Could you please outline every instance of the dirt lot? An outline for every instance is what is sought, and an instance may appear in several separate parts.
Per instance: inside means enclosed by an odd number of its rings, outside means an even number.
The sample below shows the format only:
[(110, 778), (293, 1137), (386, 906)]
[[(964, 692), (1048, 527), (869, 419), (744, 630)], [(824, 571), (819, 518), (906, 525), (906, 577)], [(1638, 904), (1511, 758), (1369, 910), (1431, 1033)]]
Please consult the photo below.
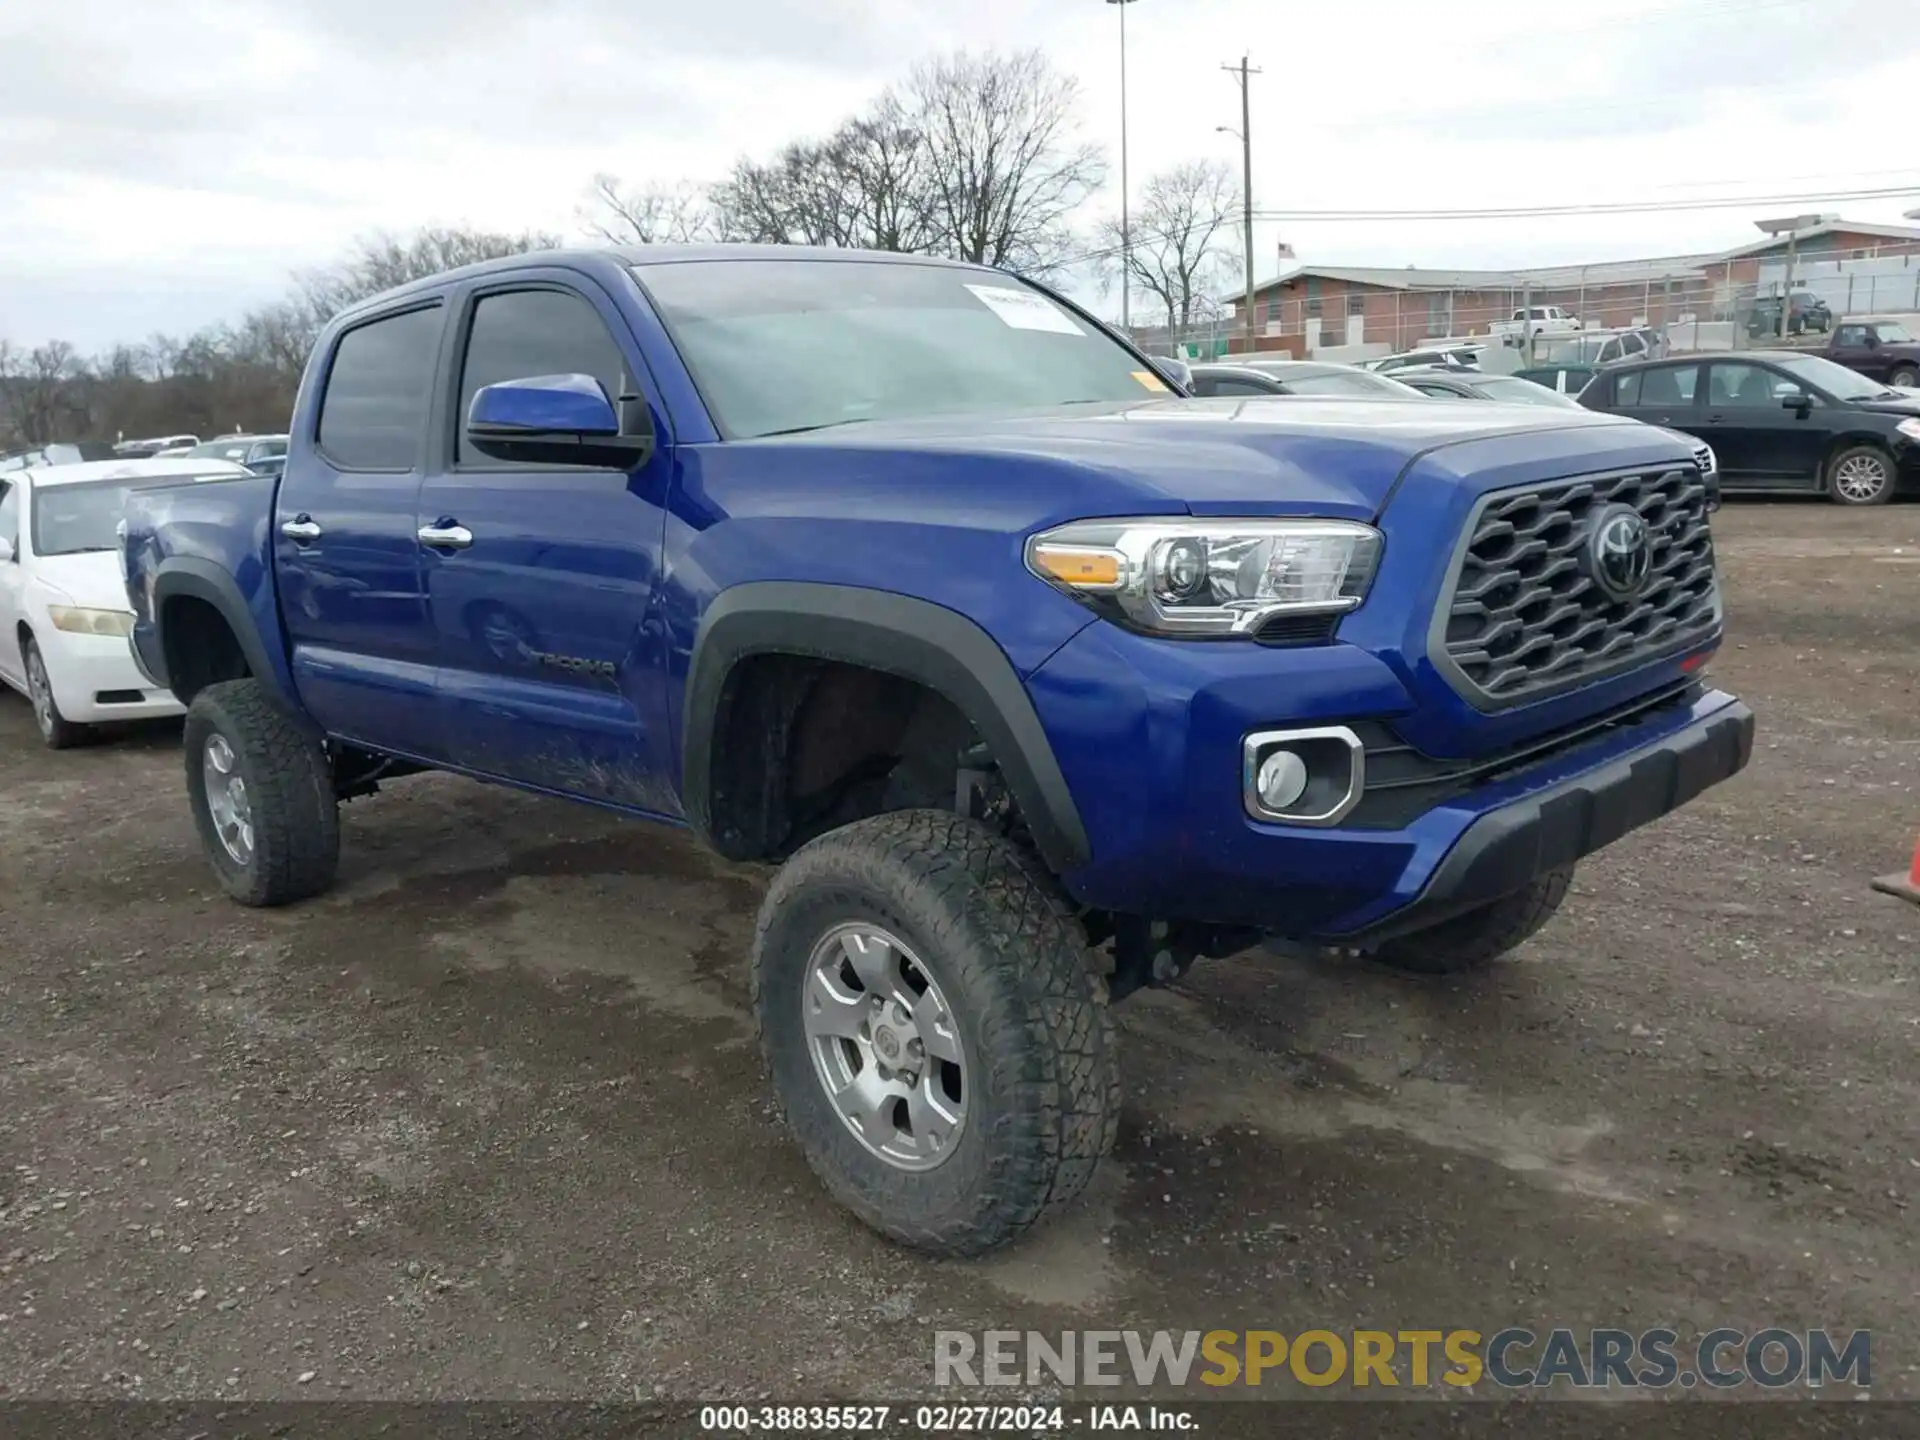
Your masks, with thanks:
[(1870, 876), (1905, 866), (1920, 816), (1920, 506), (1851, 514), (1820, 505), (1740, 505), (1720, 517), (1732, 632), (1715, 678), (1754, 703), (1763, 730), (1748, 774), (1583, 867), (1570, 905), (1515, 963), (1471, 983), (1421, 983), (1337, 961), (1254, 954), (1122, 1007), (1129, 1095), (1118, 1153), (1079, 1212), (986, 1263), (932, 1263), (879, 1242), (830, 1203), (775, 1124), (748, 1031), (743, 965), (762, 876), (712, 861), (674, 834), (558, 803), (431, 778), (348, 807), (343, 882), (327, 899), (285, 913), (244, 912), (219, 897), (189, 829), (174, 726), (55, 756), (38, 748), (24, 700), (0, 701), (0, 1396), (819, 1397), (923, 1393), (935, 1328), (1624, 1326), (1873, 1328), (1875, 1392), (1920, 1397), (1920, 1268), (1914, 1251), (1920, 1178), (1920, 911), (1867, 891)]

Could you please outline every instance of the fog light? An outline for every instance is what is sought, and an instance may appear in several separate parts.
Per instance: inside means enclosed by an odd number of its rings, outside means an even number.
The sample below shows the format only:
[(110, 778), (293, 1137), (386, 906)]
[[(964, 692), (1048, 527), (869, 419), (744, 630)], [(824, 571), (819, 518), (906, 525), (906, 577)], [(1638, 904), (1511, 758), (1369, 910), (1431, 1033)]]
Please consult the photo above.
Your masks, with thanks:
[(1273, 752), (1261, 764), (1258, 772), (1257, 786), (1260, 799), (1272, 811), (1285, 811), (1291, 808), (1305, 792), (1309, 778), (1306, 763), (1293, 751), (1282, 749)]
[(1365, 787), (1365, 750), (1360, 738), (1347, 726), (1305, 729), (1259, 731), (1243, 739), (1241, 782), (1244, 808), (1254, 820), (1291, 825), (1324, 826), (1339, 824), (1360, 801)]

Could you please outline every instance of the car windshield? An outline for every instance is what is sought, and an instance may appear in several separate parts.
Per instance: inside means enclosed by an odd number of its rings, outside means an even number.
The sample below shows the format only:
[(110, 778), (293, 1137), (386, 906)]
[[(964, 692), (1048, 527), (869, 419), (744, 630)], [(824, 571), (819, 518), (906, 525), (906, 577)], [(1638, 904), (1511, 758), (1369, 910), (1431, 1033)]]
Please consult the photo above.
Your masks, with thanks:
[(1872, 329), (1882, 343), (1915, 343), (1915, 337), (1901, 324), (1893, 322), (1875, 322)]
[(140, 489), (203, 480), (234, 478), (225, 472), (207, 474), (178, 473), (128, 480), (110, 480), (38, 486), (31, 498), (33, 553), (43, 557), (112, 550), (118, 547), (117, 527), (123, 515), (128, 494)]
[(1297, 378), (1283, 374), (1277, 376), (1292, 394), (1338, 397), (1404, 397), (1417, 394), (1410, 386), (1386, 376), (1364, 371), (1339, 371), (1302, 376)]
[(1562, 394), (1526, 379), (1515, 377), (1490, 377), (1475, 382), (1476, 387), (1490, 399), (1503, 402), (1539, 405), (1554, 408), (1581, 408), (1577, 402)]
[(1776, 365), (1789, 375), (1827, 393), (1837, 400), (1848, 401), (1874, 398), (1893, 393), (1883, 384), (1867, 379), (1851, 369), (1822, 357), (1805, 355), (1791, 356), (1769, 355)]
[(659, 310), (724, 436), (746, 439), (854, 423), (1141, 399), (1168, 391), (1147, 363), (1105, 334), (1022, 282), (990, 271), (905, 262), (757, 260), (671, 263), (636, 268), (637, 277)]

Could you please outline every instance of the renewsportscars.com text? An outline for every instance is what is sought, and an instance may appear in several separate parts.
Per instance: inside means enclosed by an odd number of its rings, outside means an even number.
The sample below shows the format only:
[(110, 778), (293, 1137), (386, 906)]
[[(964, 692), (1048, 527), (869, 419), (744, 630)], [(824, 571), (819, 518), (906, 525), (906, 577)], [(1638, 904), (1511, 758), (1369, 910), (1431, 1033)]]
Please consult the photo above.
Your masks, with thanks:
[(1861, 1330), (1715, 1329), (1687, 1342), (1673, 1329), (1553, 1329), (1542, 1333), (1512, 1326), (1489, 1333), (1474, 1330), (1230, 1331), (938, 1331), (934, 1337), (934, 1379), (937, 1386), (1105, 1385), (1374, 1387), (1491, 1386), (1503, 1389), (1713, 1388), (1848, 1385), (1863, 1389), (1871, 1385), (1871, 1332)]

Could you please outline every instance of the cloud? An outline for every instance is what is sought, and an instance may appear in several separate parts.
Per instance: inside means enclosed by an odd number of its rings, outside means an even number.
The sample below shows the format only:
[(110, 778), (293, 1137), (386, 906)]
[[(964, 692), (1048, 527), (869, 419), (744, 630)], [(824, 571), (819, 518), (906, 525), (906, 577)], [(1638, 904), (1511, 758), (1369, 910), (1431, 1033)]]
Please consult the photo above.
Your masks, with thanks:
[[(1118, 152), (1120, 9), (1086, 0), (975, 0), (960, 6), (913, 0), (301, 0), (18, 0), (0, 10), (8, 82), (0, 88), (0, 330), (23, 342), (60, 332), (87, 349), (153, 330), (224, 321), (370, 230), (457, 223), (576, 232), (575, 209), (591, 174), (608, 170), (632, 182), (716, 179), (741, 153), (768, 154), (790, 137), (823, 133), (923, 57), (951, 47), (1038, 47), (1081, 83), (1083, 135)], [(1630, 0), (1599, 9), (1509, 0), (1370, 0), (1364, 25), (1345, 0), (1146, 0), (1128, 7), (1132, 178), (1205, 157), (1238, 162), (1239, 91), (1221, 65), (1252, 55), (1256, 200), (1274, 209), (1638, 198), (1715, 181), (1911, 168), (1885, 107), (1920, 65), (1920, 35), (1873, 0)], [(1632, 216), (1630, 222), (1400, 226), (1262, 222), (1255, 244), (1263, 256), (1282, 238), (1320, 262), (1509, 265), (1725, 246), (1745, 237), (1749, 215)], [(1086, 214), (1087, 228), (1117, 205), (1113, 186)], [(1896, 206), (1844, 208), (1862, 218), (1898, 218)]]

